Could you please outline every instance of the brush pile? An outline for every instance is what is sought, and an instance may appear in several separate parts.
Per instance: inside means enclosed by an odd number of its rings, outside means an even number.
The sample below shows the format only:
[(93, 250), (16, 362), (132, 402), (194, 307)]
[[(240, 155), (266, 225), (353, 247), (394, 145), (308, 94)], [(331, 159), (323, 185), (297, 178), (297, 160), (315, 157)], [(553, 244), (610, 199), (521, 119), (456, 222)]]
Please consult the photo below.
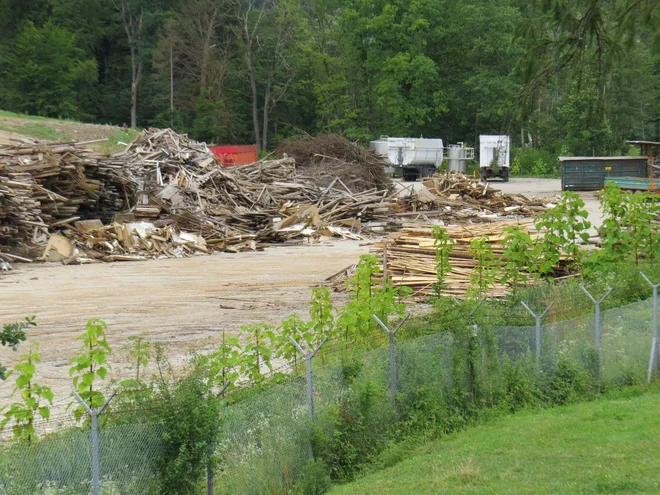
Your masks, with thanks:
[(258, 249), (266, 244), (312, 242), (320, 236), (336, 236), (359, 239), (362, 231), (383, 231), (387, 225), (389, 211), (395, 205), (388, 190), (375, 187), (355, 191), (338, 177), (321, 186), (314, 176), (298, 170), (292, 158), (262, 162), (232, 169), (222, 169), (206, 146), (170, 131), (149, 129), (123, 152), (110, 156), (97, 153), (75, 144), (43, 144), (0, 147), (0, 251), (9, 252), (8, 247), (23, 243), (45, 244), (51, 234), (58, 234), (46, 248), (43, 258), (67, 262), (114, 261), (169, 256), (182, 256), (203, 252)]
[(316, 137), (304, 136), (291, 139), (283, 143), (277, 148), (276, 153), (294, 158), (299, 170), (306, 175), (317, 185), (328, 186), (335, 180), (344, 187), (356, 192), (373, 189), (382, 190), (391, 188), (392, 184), (384, 169), (389, 165), (384, 159), (371, 150), (358, 146), (345, 138), (336, 134), (328, 134)]

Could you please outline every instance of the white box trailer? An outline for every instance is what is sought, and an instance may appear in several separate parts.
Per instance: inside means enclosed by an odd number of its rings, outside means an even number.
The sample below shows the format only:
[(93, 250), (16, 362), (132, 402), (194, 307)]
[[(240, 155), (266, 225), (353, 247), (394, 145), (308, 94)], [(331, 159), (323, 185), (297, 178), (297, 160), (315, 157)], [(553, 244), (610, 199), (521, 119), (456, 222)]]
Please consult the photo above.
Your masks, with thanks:
[(380, 140), (370, 142), (370, 148), (387, 159), (405, 180), (415, 180), (421, 177), (432, 175), (442, 163), (444, 156), (443, 139), (437, 139), (381, 136)]
[(485, 179), (493, 177), (501, 177), (503, 181), (507, 182), (509, 178), (510, 156), (510, 137), (506, 135), (480, 135), (480, 156), (479, 156), (481, 175)]

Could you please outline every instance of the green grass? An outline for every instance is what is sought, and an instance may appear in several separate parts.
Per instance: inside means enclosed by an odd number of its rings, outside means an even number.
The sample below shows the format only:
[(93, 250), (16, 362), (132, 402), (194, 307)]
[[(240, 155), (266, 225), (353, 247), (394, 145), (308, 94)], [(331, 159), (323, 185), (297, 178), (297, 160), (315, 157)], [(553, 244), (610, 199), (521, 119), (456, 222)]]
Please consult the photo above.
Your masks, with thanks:
[(536, 412), (527, 411), (463, 431), (421, 447), (404, 461), (388, 469), (374, 473), (351, 484), (335, 488), (330, 493), (335, 495), (362, 494), (550, 494), (629, 494), (660, 493), (660, 458), (657, 454), (660, 446), (660, 387), (656, 386), (645, 392), (634, 388), (607, 395), (597, 401)]
[(127, 147), (122, 143), (129, 144), (136, 138), (139, 133), (131, 128), (126, 130), (119, 130), (115, 132), (108, 137), (108, 141), (95, 143), (89, 146), (99, 152), (112, 153), (123, 150)]
[(71, 139), (66, 134), (59, 132), (45, 124), (32, 123), (11, 129), (13, 132), (17, 132), (34, 138), (54, 141)]
[(122, 129), (111, 126), (94, 126), (72, 120), (48, 118), (21, 114), (0, 110), (0, 131), (6, 131), (30, 138), (54, 141), (87, 141), (107, 137), (108, 141), (93, 143), (88, 146), (98, 152), (112, 153), (126, 149), (124, 143), (128, 144), (134, 140), (140, 131), (133, 129)]

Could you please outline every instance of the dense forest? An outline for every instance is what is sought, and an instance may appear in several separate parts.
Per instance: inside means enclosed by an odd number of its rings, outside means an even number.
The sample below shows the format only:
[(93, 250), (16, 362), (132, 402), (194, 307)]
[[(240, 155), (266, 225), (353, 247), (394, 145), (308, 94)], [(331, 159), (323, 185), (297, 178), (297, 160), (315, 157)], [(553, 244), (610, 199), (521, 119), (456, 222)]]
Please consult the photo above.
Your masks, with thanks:
[(656, 0), (299, 0), (0, 0), (0, 108), (15, 112), (129, 126), (167, 126), (213, 143), (257, 143), (260, 149), (270, 149), (287, 136), (303, 133), (337, 132), (361, 142), (382, 135), (441, 137), (447, 142), (464, 141), (474, 145), (480, 133), (510, 133), (515, 146), (555, 154), (591, 154), (625, 152), (625, 138), (660, 139), (660, 68)]

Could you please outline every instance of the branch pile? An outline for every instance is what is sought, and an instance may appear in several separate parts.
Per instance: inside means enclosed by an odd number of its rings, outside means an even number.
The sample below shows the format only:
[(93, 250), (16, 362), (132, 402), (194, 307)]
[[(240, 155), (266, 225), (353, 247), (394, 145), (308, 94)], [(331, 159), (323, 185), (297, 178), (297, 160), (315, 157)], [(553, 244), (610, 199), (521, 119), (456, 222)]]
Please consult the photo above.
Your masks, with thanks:
[(328, 134), (316, 137), (306, 136), (294, 138), (284, 142), (277, 148), (276, 153), (294, 158), (299, 170), (307, 175), (316, 185), (327, 186), (334, 181), (338, 181), (352, 191), (362, 191), (372, 189), (382, 190), (390, 188), (392, 184), (385, 172), (385, 167), (389, 166), (388, 162), (371, 150), (358, 146), (345, 138), (336, 134)]

